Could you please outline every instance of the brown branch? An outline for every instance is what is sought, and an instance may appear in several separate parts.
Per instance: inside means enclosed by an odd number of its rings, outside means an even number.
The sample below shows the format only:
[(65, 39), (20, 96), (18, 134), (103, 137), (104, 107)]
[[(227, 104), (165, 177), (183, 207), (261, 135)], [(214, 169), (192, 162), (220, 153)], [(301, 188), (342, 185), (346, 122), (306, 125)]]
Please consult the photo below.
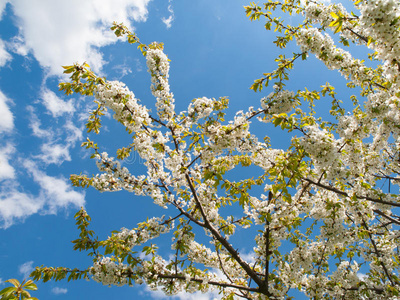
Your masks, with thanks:
[[(195, 218), (182, 208), (175, 202), (169, 202), (173, 205), (180, 211), (180, 213), (187, 217), (190, 221), (192, 221), (196, 224), (202, 227), (204, 227), (204, 223), (200, 221), (195, 219)], [(164, 181), (161, 181), (162, 185), (169, 194), (172, 195), (172, 193), (169, 189), (167, 185), (166, 185)]]
[[(213, 285), (215, 286), (235, 288), (239, 290), (242, 290), (252, 292), (259, 292), (259, 288), (253, 288), (239, 285), (226, 283), (222, 282), (212, 281), (208, 281), (207, 284)], [(169, 279), (177, 279), (181, 280), (186, 281), (186, 277), (180, 275), (156, 274), (158, 278)], [(204, 283), (203, 279), (191, 278), (190, 277), (190, 281), (200, 283)]]
[(398, 224), (396, 225), (400, 225), (400, 222), (397, 220), (385, 214), (379, 210), (375, 210), (377, 209), (373, 210), (374, 212), (387, 219), (391, 221), (390, 224), (393, 223)]
[[(265, 262), (266, 266), (265, 267), (265, 275), (264, 282), (268, 292), (269, 288), (269, 266), (270, 246), (270, 223), (268, 220), (268, 218), (266, 218), (266, 225), (265, 240), (266, 246), (265, 244), (266, 250), (265, 248), (266, 253)], [(268, 198), (268, 206), (273, 198), (273, 195), (271, 191), (269, 191)]]
[[(396, 181), (400, 181), (400, 178), (398, 178), (386, 175), (379, 175), (375, 174), (377, 175), (372, 175), (379, 178), (392, 180)], [(393, 160), (393, 157), (392, 158)]]
[(329, 238), (327, 238), (326, 242), (324, 244), (323, 253), (322, 251), (321, 257), (318, 264), (317, 275), (318, 276), (320, 272), (324, 258), (325, 252), (328, 245)]
[[(363, 217), (362, 219), (363, 225), (365, 229), (366, 229), (371, 242), (375, 251), (376, 256), (380, 259), (381, 255), (378, 249), (371, 233)], [(383, 261), (380, 261), (380, 263), (383, 269), (386, 276), (390, 282), (393, 287), (395, 285)]]
[[(321, 183), (315, 182), (307, 178), (303, 178), (301, 179), (310, 183), (325, 189), (328, 190), (332, 191), (343, 196), (350, 197), (347, 193), (338, 189)], [(400, 203), (393, 202), (380, 199), (373, 198), (368, 196), (364, 196), (354, 195), (359, 199), (363, 199), (376, 203), (384, 204), (393, 206), (398, 207), (400, 207)]]
[(353, 29), (347, 27), (345, 28), (344, 29), (344, 30), (348, 30), (355, 35), (360, 39), (364, 41), (366, 43), (368, 43), (368, 38), (365, 37), (354, 31)]
[[(233, 282), (229, 275), (226, 271), (223, 265), (217, 245), (215, 245), (215, 247), (217, 255), (221, 269), (224, 274), (228, 279), (231, 283)], [(214, 236), (213, 238), (215, 239)]]
[(240, 256), (237, 250), (235, 250), (231, 244), (219, 233), (209, 221), (205, 213), (201, 203), (197, 195), (196, 191), (188, 174), (185, 175), (185, 176), (191, 190), (194, 198), (204, 220), (204, 227), (208, 229), (211, 233), (225, 248), (229, 252), (233, 259), (237, 261), (238, 263), (243, 269), (254, 281), (259, 287), (257, 290), (259, 292), (268, 295), (268, 291), (263, 280), (260, 279), (257, 275), (251, 268)]
[(195, 161), (201, 157), (201, 154), (200, 154), (195, 158), (186, 166), (184, 167), (187, 169), (193, 164), (194, 164)]

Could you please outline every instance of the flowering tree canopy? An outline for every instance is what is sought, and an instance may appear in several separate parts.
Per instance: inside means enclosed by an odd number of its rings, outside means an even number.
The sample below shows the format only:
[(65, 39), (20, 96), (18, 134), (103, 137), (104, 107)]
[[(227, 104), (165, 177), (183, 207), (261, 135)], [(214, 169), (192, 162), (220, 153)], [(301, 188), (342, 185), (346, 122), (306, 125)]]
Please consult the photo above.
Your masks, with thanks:
[[(185, 111), (177, 113), (169, 83), (169, 61), (161, 43), (145, 45), (122, 24), (115, 23), (112, 28), (117, 36), (125, 36), (129, 43), (136, 44), (145, 57), (151, 78), (151, 90), (156, 100), (157, 113), (153, 115), (123, 83), (104, 79), (95, 75), (87, 64), (65, 67), (65, 73), (71, 74), (71, 81), (59, 85), (66, 94), (77, 93), (95, 97), (96, 109), (91, 113), (86, 126), (89, 132), (100, 132), (102, 115), (108, 110), (132, 137), (131, 143), (110, 156), (90, 139), (81, 144), (91, 151), (99, 170), (96, 176), (71, 175), (73, 186), (92, 187), (102, 192), (124, 190), (151, 198), (166, 211), (164, 216), (150, 216), (134, 228), (115, 231), (106, 239), (100, 241), (89, 228), (90, 216), (82, 208), (75, 216), (80, 233), (79, 238), (73, 241), (75, 250), (86, 250), (93, 256), (93, 264), (85, 270), (47, 267), (39, 267), (31, 274), (35, 280), (90, 278), (106, 285), (129, 285), (146, 283), (152, 289), (161, 288), (168, 296), (183, 291), (191, 292), (217, 289), (224, 299), (286, 299), (294, 289), (313, 299), (398, 299), (400, 289), (399, 264), (400, 224), (398, 186), (400, 179), (400, 3), (396, 0), (354, 0), (354, 12), (349, 13), (341, 4), (325, 5), (312, 0), (270, 1), (262, 6), (252, 3), (244, 9), (251, 20), (264, 20), (266, 29), (275, 29), (279, 34), (274, 42), (278, 48), (284, 48), (292, 41), (297, 43), (299, 51), (289, 58), (281, 54), (276, 60), (278, 68), (256, 80), (251, 88), (256, 92), (271, 84), (273, 92), (261, 99), (260, 107), (238, 112), (232, 120), (224, 121), (228, 98), (210, 99), (205, 97), (194, 99)], [(297, 61), (306, 60), (310, 54), (315, 56), (330, 69), (338, 71), (358, 95), (339, 101), (333, 86), (327, 83), (318, 90), (285, 90), (290, 71)], [(288, 149), (275, 149), (267, 136), (261, 137), (251, 133), (250, 124), (267, 128), (271, 126), (280, 127), (291, 139)], [(238, 250), (241, 246), (232, 241), (238, 229), (255, 233), (250, 255)], [(140, 156), (147, 169), (146, 174), (134, 174), (122, 162), (134, 152)], [(229, 179), (228, 170), (248, 167), (258, 168), (261, 175), (236, 181)], [(158, 254), (157, 239), (164, 234), (172, 236), (172, 243), (168, 245), (174, 254), (168, 257)], [(353, 56), (354, 44), (370, 49), (370, 64)], [(314, 107), (317, 100), (328, 101), (329, 119), (320, 119)], [(299, 26), (289, 25), (281, 18), (282, 14), (297, 15), (304, 18)], [(256, 185), (265, 191), (257, 194)]]

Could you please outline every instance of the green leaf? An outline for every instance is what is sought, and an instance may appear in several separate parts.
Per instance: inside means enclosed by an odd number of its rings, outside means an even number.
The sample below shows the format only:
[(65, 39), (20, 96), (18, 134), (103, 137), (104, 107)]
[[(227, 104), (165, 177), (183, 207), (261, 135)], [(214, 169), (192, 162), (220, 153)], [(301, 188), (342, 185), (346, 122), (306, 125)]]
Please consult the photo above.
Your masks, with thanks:
[(331, 12), (330, 14), (334, 19), (338, 19), (339, 17), (335, 12)]
[(334, 32), (335, 34), (341, 31), (342, 29), (342, 23), (343, 22), (339, 21), (337, 26)]
[(26, 299), (24, 298), (30, 297), (30, 293), (25, 290), (22, 290), (21, 293), (21, 299)]
[(20, 286), (20, 282), (18, 280), (14, 279), (10, 279), (5, 281), (6, 282), (8, 282), (12, 284), (16, 287), (19, 287)]
[(4, 289), (0, 291), (0, 295), (7, 294), (13, 293), (12, 292), (17, 290), (17, 288), (15, 287), (8, 287), (4, 288)]
[(36, 285), (32, 280), (28, 280), (23, 286), (23, 288), (27, 289), (28, 290), (37, 290), (37, 286)]

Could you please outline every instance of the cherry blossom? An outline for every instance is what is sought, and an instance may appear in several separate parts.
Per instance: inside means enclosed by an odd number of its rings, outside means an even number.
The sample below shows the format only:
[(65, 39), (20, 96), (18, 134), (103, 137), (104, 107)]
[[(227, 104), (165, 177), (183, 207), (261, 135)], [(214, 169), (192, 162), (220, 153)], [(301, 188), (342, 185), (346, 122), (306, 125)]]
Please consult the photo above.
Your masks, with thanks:
[[(292, 58), (281, 55), (276, 59), (278, 68), (256, 80), (251, 89), (259, 91), (273, 83), (272, 92), (260, 99), (260, 108), (237, 112), (231, 120), (225, 121), (225, 109), (229, 107), (227, 98), (211, 99), (201, 96), (191, 101), (186, 111), (176, 112), (169, 84), (169, 60), (160, 43), (144, 44), (122, 24), (114, 24), (113, 29), (118, 36), (126, 35), (130, 43), (138, 44), (146, 59), (151, 79), (151, 90), (156, 101), (157, 115), (153, 117), (148, 110), (123, 83), (104, 80), (91, 72), (87, 65), (66, 67), (66, 73), (72, 73), (71, 83), (63, 83), (60, 87), (68, 93), (94, 94), (98, 107), (90, 116), (87, 127), (91, 131), (100, 132), (101, 117), (106, 109), (111, 110), (115, 118), (132, 136), (132, 144), (118, 150), (115, 158), (89, 139), (82, 145), (92, 150), (100, 173), (93, 176), (71, 175), (74, 186), (93, 187), (101, 192), (127, 191), (150, 198), (166, 210), (164, 216), (150, 216), (131, 229), (123, 228), (100, 241), (89, 228), (90, 217), (83, 208), (75, 215), (81, 233), (74, 246), (76, 250), (87, 250), (93, 257), (93, 265), (84, 270), (40, 267), (32, 274), (35, 279), (89, 278), (107, 285), (146, 284), (154, 290), (160, 287), (168, 296), (181, 292), (219, 290), (223, 299), (285, 299), (293, 289), (313, 299), (398, 299), (400, 288), (398, 252), (400, 240), (398, 228), (400, 224), (398, 189), (399, 182), (400, 120), (399, 82), (400, 74), (399, 49), (400, 3), (394, 0), (356, 1), (353, 13), (348, 13), (342, 4), (324, 4), (310, 0), (269, 1), (263, 7), (253, 3), (245, 8), (250, 20), (266, 19), (266, 29), (276, 29), (280, 34), (274, 43), (283, 51), (292, 40), (299, 48)], [(344, 99), (348, 105), (342, 106), (334, 87), (327, 83), (318, 90), (305, 90), (292, 91), (285, 89), (291, 70), (300, 58), (306, 60), (311, 54), (320, 60), (323, 66), (345, 78), (349, 88), (356, 88), (360, 95)], [(288, 149), (275, 148), (267, 135), (261, 136), (252, 133), (251, 126), (279, 126), (291, 141)], [(143, 174), (135, 174), (123, 164), (132, 151), (138, 152), (148, 171)], [(252, 178), (233, 180), (228, 173), (235, 168), (252, 168), (257, 171)], [(274, 11), (279, 9), (286, 14), (298, 14), (304, 18), (298, 27), (285, 23)], [(254, 242), (243, 249), (234, 238), (238, 231), (254, 234)], [(333, 104), (327, 111), (331, 117), (323, 119), (314, 108), (317, 101), (328, 101)], [(371, 50), (370, 57), (378, 66), (357, 57), (358, 53), (353, 43)], [(172, 239), (167, 248), (171, 256), (161, 256), (157, 248), (166, 246), (157, 240), (163, 235)]]

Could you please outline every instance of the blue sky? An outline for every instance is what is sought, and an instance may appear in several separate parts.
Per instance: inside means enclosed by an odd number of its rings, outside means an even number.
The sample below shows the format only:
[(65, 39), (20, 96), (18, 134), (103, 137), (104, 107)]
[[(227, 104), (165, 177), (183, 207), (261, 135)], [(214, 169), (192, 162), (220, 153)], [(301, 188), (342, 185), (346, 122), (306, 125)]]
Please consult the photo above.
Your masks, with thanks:
[[(113, 230), (123, 227), (132, 228), (148, 214), (161, 211), (149, 201), (123, 192), (101, 194), (93, 190), (73, 189), (68, 180), (70, 173), (96, 173), (95, 162), (89, 160), (89, 153), (79, 147), (88, 135), (84, 129), (85, 118), (93, 105), (91, 99), (77, 96), (67, 97), (58, 91), (57, 84), (64, 79), (61, 66), (86, 61), (99, 74), (111, 79), (124, 81), (140, 100), (155, 111), (153, 98), (150, 92), (150, 77), (147, 72), (144, 58), (135, 47), (115, 38), (109, 28), (113, 21), (123, 22), (136, 32), (144, 44), (156, 41), (165, 43), (165, 52), (171, 60), (170, 84), (176, 100), (176, 111), (186, 110), (192, 98), (229, 96), (230, 100), (230, 114), (250, 106), (259, 107), (259, 100), (270, 93), (270, 88), (256, 94), (249, 89), (253, 81), (275, 68), (274, 59), (279, 53), (272, 43), (274, 33), (265, 31), (263, 22), (249, 22), (242, 7), (250, 1), (203, 0), (199, 1), (147, 0), (89, 0), (85, 1), (21, 0), (10, 1), (0, 0), (0, 228), (0, 290), (5, 286), (4, 280), (11, 278), (23, 279), (36, 265), (77, 267), (86, 268), (91, 262), (85, 253), (74, 252), (70, 241), (78, 237), (73, 215), (81, 205), (85, 206), (93, 221), (92, 227), (100, 237), (106, 237)], [(149, 292), (145, 286), (116, 288), (104, 287), (94, 282), (49, 282), (38, 284), (40, 290), (33, 294), (40, 299), (162, 299), (162, 294)], [(334, 71), (321, 75), (321, 65), (310, 59), (309, 63), (300, 62), (288, 89), (298, 90), (305, 87), (316, 88), (326, 82), (344, 83)], [(118, 124), (109, 117), (104, 124), (103, 133), (95, 139), (110, 153), (129, 142), (129, 138)], [(268, 130), (275, 145), (285, 147), (285, 141), (277, 130), (260, 126), (258, 133)], [(127, 163), (141, 172), (140, 161), (134, 157)], [(195, 295), (192, 299), (210, 299), (213, 295)], [(294, 43), (286, 52), (298, 51)], [(183, 294), (180, 299), (191, 299)]]

